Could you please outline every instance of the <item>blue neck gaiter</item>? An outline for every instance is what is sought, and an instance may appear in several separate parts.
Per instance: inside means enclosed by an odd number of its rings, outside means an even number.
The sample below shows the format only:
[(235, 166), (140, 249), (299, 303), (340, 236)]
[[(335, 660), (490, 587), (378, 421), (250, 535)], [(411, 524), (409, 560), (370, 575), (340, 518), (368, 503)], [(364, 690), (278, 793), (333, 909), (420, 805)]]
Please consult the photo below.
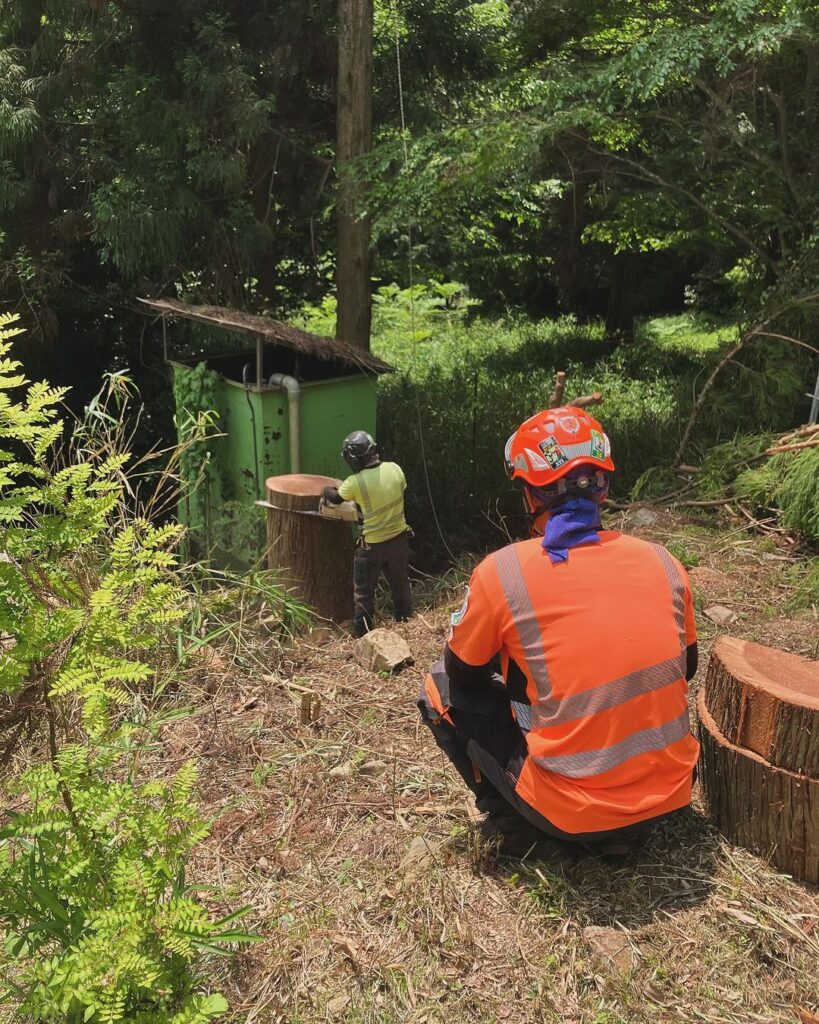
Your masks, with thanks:
[(567, 499), (551, 510), (544, 534), (542, 546), (546, 551), (552, 563), (568, 561), (568, 549), (585, 543), (599, 543), (598, 531), (601, 527), (600, 508), (597, 502), (585, 497), (579, 496)]

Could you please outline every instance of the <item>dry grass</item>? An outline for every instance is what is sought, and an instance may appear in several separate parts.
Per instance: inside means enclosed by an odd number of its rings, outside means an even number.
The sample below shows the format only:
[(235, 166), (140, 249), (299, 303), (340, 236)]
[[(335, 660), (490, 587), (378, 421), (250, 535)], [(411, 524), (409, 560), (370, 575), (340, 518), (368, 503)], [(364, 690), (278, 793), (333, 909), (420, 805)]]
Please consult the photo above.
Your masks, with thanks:
[[(819, 896), (721, 840), (699, 810), (661, 829), (631, 860), (617, 867), (590, 858), (564, 869), (538, 863), (494, 862), (474, 839), (472, 802), (418, 721), (414, 704), (423, 669), (440, 655), (453, 597), (439, 592), (437, 610), (425, 610), (402, 630), (416, 655), (416, 668), (384, 679), (355, 665), (352, 640), (337, 636), (294, 646), (275, 674), (190, 681), (202, 711), (165, 735), (166, 764), (193, 755), (201, 760), (203, 791), (218, 823), (194, 866), (202, 881), (223, 883), (233, 904), (250, 903), (266, 940), (227, 967), (214, 964), (239, 1019), (255, 1022), (387, 1024), (394, 1022), (574, 1022), (578, 1024), (690, 1021), (732, 1024), (799, 1021), (798, 1010), (819, 1012)], [(701, 605), (727, 603), (740, 615), (730, 631), (815, 656), (816, 610), (788, 616), (783, 612), (788, 563), (771, 557), (770, 544), (741, 533), (692, 527), (677, 517), (661, 515), (646, 534), (681, 544), (700, 562), (694, 575)], [(595, 955), (582, 930), (594, 925), (623, 930), (630, 946), (619, 968)], [(300, 724), (300, 705), (305, 690), (319, 694), (322, 708), (315, 724)], [(700, 616), (704, 655), (719, 629)]]

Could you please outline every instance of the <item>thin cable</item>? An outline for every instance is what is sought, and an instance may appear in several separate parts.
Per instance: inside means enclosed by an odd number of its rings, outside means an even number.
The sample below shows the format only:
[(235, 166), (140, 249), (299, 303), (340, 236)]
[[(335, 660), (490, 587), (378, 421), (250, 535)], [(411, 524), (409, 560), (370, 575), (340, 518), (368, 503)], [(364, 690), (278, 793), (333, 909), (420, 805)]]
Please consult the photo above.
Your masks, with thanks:
[[(408, 171), (409, 162), (400, 43), (400, 36), (397, 0), (391, 0), (393, 19), (400, 120), (403, 155), (403, 170)], [(456, 563), (456, 557), (448, 544), (440, 523), (434, 499), (427, 465), (419, 391), (416, 386), (415, 397), (420, 452), (429, 502), (438, 534), (452, 562)], [(411, 217), (407, 218), (408, 252), (408, 264), (412, 342), (413, 371), (417, 382), (418, 377), (417, 340), (415, 315), (413, 225)]]

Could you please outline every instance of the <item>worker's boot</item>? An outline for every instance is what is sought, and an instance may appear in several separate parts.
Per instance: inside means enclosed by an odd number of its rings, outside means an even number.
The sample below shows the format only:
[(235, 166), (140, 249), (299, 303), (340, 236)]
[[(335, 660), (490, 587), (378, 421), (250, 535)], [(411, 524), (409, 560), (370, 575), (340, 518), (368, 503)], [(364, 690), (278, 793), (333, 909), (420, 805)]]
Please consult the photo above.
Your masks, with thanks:
[(495, 849), (500, 856), (518, 859), (539, 860), (567, 866), (575, 862), (578, 854), (570, 845), (548, 836), (510, 809), (508, 813), (490, 813), (478, 828), (482, 839), (490, 849)]

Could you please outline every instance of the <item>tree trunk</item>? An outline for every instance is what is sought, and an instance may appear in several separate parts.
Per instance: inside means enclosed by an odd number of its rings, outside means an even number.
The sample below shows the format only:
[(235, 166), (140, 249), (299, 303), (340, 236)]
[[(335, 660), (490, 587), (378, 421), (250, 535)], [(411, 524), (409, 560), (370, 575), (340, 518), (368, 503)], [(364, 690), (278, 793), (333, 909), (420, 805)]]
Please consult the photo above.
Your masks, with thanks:
[(267, 499), (269, 504), (267, 522), (268, 567), (280, 571), (285, 584), (298, 599), (312, 606), (321, 617), (340, 623), (353, 617), (353, 585), (352, 566), (354, 554), (354, 544), (350, 523), (298, 513), (317, 511), (320, 498), (326, 486), (339, 486), (340, 480), (316, 475), (292, 474), (268, 478), (266, 482)]
[(337, 212), (337, 315), (336, 338), (369, 351), (371, 320), (371, 218), (360, 216), (365, 192), (360, 176), (351, 174), (350, 161), (369, 152), (372, 146), (372, 84), (373, 0), (339, 0), (338, 13), (337, 145), (336, 156), (340, 182)]
[(612, 349), (623, 343), (631, 343), (634, 339), (634, 258), (630, 252), (615, 254), (611, 259), (609, 274), (609, 294), (605, 328), (605, 336), (607, 344)]
[(721, 637), (714, 646), (704, 686), (696, 697), (702, 748), (701, 781), (707, 805), (719, 828), (729, 839), (771, 859), (773, 865), (797, 878), (819, 885), (819, 700), (819, 663), (731, 637)]

